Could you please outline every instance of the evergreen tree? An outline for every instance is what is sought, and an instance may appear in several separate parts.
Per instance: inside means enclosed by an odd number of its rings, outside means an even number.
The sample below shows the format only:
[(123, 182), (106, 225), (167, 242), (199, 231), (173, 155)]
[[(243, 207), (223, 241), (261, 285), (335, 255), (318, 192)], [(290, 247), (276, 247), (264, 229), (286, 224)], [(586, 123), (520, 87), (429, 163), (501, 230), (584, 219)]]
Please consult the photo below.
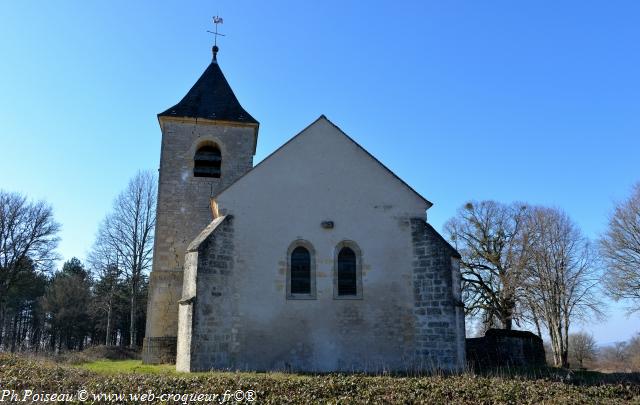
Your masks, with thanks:
[(4, 330), (7, 336), (5, 343), (11, 351), (30, 349), (38, 350), (42, 330), (43, 316), (39, 298), (44, 294), (47, 283), (47, 277), (41, 273), (37, 273), (30, 260), (25, 260), (21, 265), (22, 269), (16, 276), (15, 280), (7, 291), (5, 312), (6, 311)]
[(61, 272), (55, 274), (42, 300), (43, 309), (47, 312), (47, 322), (50, 328), (51, 348), (83, 349), (86, 337), (92, 329), (92, 325), (90, 313), (90, 304), (92, 299), (91, 286), (91, 281), (87, 272), (82, 264), (77, 258), (73, 258), (64, 264)]

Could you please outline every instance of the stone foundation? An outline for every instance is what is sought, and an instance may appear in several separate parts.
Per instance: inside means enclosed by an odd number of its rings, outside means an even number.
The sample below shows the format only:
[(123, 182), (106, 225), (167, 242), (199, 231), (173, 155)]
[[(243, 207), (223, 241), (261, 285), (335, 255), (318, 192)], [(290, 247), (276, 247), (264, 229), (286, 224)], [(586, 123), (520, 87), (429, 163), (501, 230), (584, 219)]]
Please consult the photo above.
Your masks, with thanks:
[[(169, 358), (175, 358), (176, 352), (176, 339), (178, 327), (177, 322), (178, 302), (181, 295), (183, 273), (176, 271), (152, 271), (150, 275), (149, 292), (147, 306), (147, 323), (145, 333), (143, 360), (145, 364), (167, 363)], [(161, 351), (154, 354), (156, 348)]]
[(176, 360), (176, 353), (177, 337), (150, 337), (144, 339), (142, 358), (144, 364), (174, 364)]

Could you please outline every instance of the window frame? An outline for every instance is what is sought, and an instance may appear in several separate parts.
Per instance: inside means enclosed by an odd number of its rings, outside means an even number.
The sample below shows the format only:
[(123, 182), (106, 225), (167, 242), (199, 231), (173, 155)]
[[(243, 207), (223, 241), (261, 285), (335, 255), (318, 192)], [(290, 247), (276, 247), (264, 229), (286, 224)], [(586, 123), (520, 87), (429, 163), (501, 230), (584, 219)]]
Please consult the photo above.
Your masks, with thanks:
[[(333, 277), (333, 298), (336, 300), (359, 300), (363, 299), (362, 265), (362, 259), (363, 257), (362, 252), (358, 245), (354, 241), (348, 240), (344, 240), (337, 244), (334, 250)], [(354, 252), (356, 261), (356, 295), (339, 295), (338, 284), (338, 272), (339, 268), (338, 263), (338, 257), (341, 250), (346, 247), (350, 249)]]
[[(286, 300), (313, 300), (317, 298), (316, 289), (316, 255), (314, 247), (308, 240), (298, 239), (291, 243), (287, 251), (286, 264), (287, 262), (286, 275)], [(309, 252), (310, 260), (310, 294), (302, 293), (291, 293), (291, 257), (294, 250), (299, 247), (303, 247)]]

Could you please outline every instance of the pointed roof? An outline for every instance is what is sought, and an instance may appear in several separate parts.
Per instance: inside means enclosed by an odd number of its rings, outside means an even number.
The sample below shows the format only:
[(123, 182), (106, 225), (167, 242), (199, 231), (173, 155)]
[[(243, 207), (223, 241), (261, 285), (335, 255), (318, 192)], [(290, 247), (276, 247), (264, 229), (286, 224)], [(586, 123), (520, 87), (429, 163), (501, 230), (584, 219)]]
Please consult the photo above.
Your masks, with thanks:
[(179, 103), (159, 114), (158, 117), (185, 117), (234, 122), (248, 124), (259, 124), (256, 120), (248, 113), (241, 106), (218, 65), (217, 58), (218, 46), (213, 46), (213, 60), (198, 80)]

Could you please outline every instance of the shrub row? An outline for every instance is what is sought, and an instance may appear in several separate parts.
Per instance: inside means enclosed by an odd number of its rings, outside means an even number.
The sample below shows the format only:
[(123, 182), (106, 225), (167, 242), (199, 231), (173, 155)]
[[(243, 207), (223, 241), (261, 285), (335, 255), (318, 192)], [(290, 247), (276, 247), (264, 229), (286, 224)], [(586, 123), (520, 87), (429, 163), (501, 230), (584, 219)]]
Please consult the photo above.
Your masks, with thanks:
[(44, 393), (74, 393), (82, 389), (92, 393), (107, 393), (141, 394), (151, 392), (157, 396), (161, 394), (221, 394), (228, 390), (254, 390), (259, 403), (390, 403), (502, 403), (525, 404), (554, 403), (562, 404), (585, 403), (615, 404), (620, 403), (640, 403), (640, 385), (631, 382), (584, 385), (579, 385), (543, 378), (532, 380), (514, 377), (510, 378), (478, 376), (468, 374), (456, 376), (406, 377), (331, 374), (323, 375), (307, 375), (272, 373), (245, 373), (215, 372), (193, 375), (98, 374), (66, 365), (60, 365), (47, 360), (31, 359), (0, 353), (0, 396), (3, 390), (14, 390), (20, 392), (26, 389)]

